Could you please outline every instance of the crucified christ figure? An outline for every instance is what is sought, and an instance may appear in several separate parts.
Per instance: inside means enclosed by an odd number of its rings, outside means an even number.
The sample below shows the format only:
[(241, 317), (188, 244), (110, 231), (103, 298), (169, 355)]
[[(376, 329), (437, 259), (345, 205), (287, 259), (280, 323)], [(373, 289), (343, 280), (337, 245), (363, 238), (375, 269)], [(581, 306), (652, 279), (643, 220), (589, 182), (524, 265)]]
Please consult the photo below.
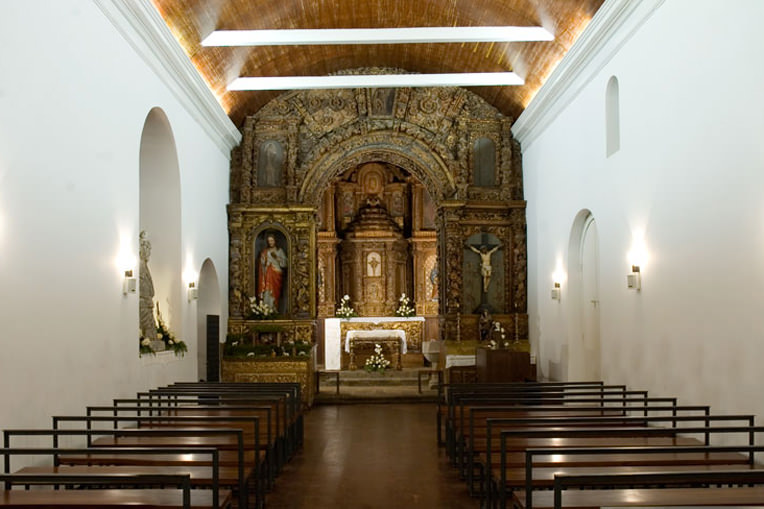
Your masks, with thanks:
[(481, 259), (481, 273), (483, 281), (483, 293), (487, 293), (488, 287), (489, 286), (492, 272), (491, 257), (492, 254), (501, 247), (501, 243), (489, 250), (486, 245), (482, 245), (479, 250), (472, 245), (468, 245), (469, 249), (479, 255)]

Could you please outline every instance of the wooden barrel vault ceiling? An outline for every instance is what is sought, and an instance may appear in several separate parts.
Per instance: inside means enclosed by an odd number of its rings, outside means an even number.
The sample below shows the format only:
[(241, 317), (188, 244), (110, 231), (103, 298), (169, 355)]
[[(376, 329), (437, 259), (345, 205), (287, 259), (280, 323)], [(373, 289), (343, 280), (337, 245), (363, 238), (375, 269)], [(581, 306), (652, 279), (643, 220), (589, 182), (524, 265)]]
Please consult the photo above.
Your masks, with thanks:
[[(508, 117), (517, 118), (605, 0), (152, 0), (156, 8), (235, 125), (241, 127), (245, 117), (256, 112), (264, 105), (283, 91), (226, 91), (227, 85), (239, 76), (323, 76), (350, 69), (369, 67), (385, 67), (420, 73), (498, 72), (514, 71), (526, 81), (522, 86), (476, 87), (469, 88)], [(231, 47), (202, 47), (201, 40), (215, 30), (364, 28), (436, 27), (440, 26), (542, 26), (554, 35), (554, 41), (532, 42), (455, 43)]]

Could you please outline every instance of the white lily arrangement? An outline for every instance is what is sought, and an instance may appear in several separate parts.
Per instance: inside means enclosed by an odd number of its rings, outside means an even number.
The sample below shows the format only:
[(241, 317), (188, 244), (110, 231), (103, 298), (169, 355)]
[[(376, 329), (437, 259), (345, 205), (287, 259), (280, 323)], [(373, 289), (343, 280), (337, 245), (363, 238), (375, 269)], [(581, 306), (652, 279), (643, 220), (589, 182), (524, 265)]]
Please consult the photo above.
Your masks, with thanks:
[(340, 305), (336, 311), (335, 315), (340, 318), (351, 318), (357, 316), (355, 311), (350, 305), (350, 297), (346, 294), (341, 298)]
[(265, 320), (270, 318), (276, 315), (277, 311), (274, 307), (262, 300), (257, 299), (257, 297), (250, 297), (250, 308), (255, 319)]
[(367, 359), (365, 363), (364, 369), (369, 372), (383, 372), (390, 367), (390, 362), (382, 354), (382, 347), (379, 343), (375, 344), (374, 353), (369, 357)]
[(415, 310), (411, 303), (410, 299), (406, 295), (405, 293), (402, 293), (399, 299), (399, 306), (395, 312), (395, 316), (402, 317), (410, 317), (415, 315)]

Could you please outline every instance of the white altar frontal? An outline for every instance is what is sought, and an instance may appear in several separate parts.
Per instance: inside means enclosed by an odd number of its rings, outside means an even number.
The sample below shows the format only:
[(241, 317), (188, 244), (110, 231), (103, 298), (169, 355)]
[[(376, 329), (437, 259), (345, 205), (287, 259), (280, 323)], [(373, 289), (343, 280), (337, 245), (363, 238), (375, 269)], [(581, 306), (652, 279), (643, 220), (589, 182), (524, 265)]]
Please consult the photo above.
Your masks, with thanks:
[(416, 351), (421, 351), (424, 321), (424, 317), (358, 317), (349, 319), (331, 318), (325, 319), (324, 334), (325, 370), (340, 370), (342, 349), (351, 355), (351, 370), (355, 367), (354, 346), (369, 343), (379, 343), (386, 346), (393, 357), (391, 360), (397, 369), (400, 369), (400, 356), (409, 350)]

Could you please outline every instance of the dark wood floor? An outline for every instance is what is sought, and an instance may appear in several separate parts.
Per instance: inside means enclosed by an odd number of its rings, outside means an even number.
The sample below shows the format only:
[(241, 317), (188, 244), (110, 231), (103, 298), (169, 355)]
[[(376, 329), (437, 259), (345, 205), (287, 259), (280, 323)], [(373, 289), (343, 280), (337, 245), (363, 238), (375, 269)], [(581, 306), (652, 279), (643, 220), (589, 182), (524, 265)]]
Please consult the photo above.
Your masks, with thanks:
[(305, 417), (305, 449), (295, 456), (279, 476), (272, 492), (267, 495), (266, 505), (269, 509), (348, 508), (435, 508), (442, 509), (479, 507), (479, 502), (468, 495), (465, 484), (446, 460), (444, 451), (436, 445), (436, 406), (432, 404), (363, 404), (314, 407)]

